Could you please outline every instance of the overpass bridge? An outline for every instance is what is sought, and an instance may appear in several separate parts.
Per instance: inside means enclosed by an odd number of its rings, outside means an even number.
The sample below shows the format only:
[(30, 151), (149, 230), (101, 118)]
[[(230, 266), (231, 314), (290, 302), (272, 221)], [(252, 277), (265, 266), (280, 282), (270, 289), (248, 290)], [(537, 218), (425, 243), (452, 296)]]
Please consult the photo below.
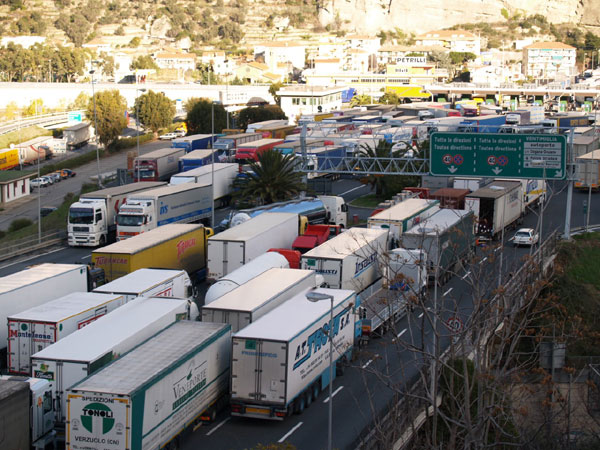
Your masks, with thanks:
[(86, 112), (76, 110), (78, 111), (69, 111), (45, 114), (28, 117), (6, 122), (0, 124), (0, 135), (1, 135), (26, 127), (36, 125), (43, 127), (50, 127), (60, 125), (67, 125), (70, 112), (71, 113), (79, 113), (83, 116)]

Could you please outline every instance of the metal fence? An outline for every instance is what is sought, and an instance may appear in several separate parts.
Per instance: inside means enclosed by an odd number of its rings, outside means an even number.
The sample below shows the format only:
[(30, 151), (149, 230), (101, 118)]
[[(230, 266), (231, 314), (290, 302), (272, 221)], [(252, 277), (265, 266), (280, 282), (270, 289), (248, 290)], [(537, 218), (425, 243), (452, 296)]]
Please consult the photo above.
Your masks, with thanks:
[(18, 239), (13, 240), (8, 244), (0, 246), (0, 261), (4, 261), (17, 256), (32, 252), (54, 245), (62, 243), (66, 240), (67, 234), (66, 229), (59, 229), (43, 232), (40, 237), (37, 234)]

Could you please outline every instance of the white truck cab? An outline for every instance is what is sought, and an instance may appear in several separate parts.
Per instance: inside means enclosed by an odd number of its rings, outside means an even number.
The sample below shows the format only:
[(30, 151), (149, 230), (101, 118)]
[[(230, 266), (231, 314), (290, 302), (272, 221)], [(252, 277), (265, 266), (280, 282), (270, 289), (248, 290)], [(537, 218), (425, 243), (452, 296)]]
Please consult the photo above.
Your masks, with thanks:
[(71, 246), (90, 246), (92, 247), (101, 246), (107, 243), (108, 226), (106, 206), (106, 202), (101, 200), (87, 199), (83, 199), (72, 204), (69, 209), (68, 226), (68, 244)]
[(153, 206), (150, 201), (139, 201), (129, 202), (129, 201), (120, 207), (117, 217), (117, 241), (127, 239), (131, 237), (151, 230), (156, 228)]

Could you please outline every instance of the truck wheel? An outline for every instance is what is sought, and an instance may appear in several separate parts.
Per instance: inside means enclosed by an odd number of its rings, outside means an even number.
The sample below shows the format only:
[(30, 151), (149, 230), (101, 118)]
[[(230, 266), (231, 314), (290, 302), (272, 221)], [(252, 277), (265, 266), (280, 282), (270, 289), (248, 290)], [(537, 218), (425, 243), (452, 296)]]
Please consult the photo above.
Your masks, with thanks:
[(294, 410), (295, 414), (300, 414), (304, 411), (305, 405), (305, 399), (304, 395), (301, 395), (295, 400), (294, 405)]
[(106, 239), (104, 235), (102, 235), (99, 240), (99, 246), (102, 247), (106, 245)]
[(317, 399), (320, 392), (320, 387), (319, 380), (312, 385), (312, 396), (315, 401)]
[(310, 407), (311, 404), (313, 400), (312, 391), (309, 386), (309, 388), (304, 395), (306, 399), (305, 401), (306, 403), (306, 408)]

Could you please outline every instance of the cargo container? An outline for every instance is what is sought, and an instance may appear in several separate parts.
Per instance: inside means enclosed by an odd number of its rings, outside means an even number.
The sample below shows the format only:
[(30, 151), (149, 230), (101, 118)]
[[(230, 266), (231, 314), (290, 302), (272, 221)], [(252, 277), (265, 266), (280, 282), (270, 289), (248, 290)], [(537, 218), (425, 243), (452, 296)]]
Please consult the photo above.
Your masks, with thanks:
[(310, 197), (275, 203), (253, 208), (241, 210), (233, 210), (228, 218), (221, 223), (226, 226), (234, 227), (259, 215), (265, 212), (279, 212), (294, 213), (307, 218), (309, 224), (322, 224), (327, 223), (340, 226), (344, 229), (347, 225), (347, 212), (348, 208), (343, 197), (337, 196), (322, 196), (311, 198)]
[(505, 125), (506, 116), (502, 115), (485, 115), (487, 116), (482, 116), (476, 119), (469, 119), (465, 120), (458, 125), (457, 130), (459, 132), (474, 133), (497, 133), (502, 125)]
[(133, 175), (134, 181), (165, 181), (169, 180), (171, 176), (178, 172), (178, 166), (179, 158), (185, 154), (184, 148), (162, 148), (145, 154), (134, 159)]
[(224, 276), (262, 254), (272, 247), (290, 248), (293, 242), (298, 235), (299, 225), (299, 215), (292, 213), (273, 213), (269, 212), (257, 216), (248, 221), (210, 237), (207, 246), (207, 253), (208, 277), (210, 281)]
[(314, 147), (307, 149), (307, 155), (308, 161), (306, 169), (315, 171), (307, 174), (309, 179), (320, 176), (329, 175), (327, 171), (336, 170), (341, 164), (344, 157), (346, 157), (346, 147), (341, 145), (332, 145), (334, 146)]
[(491, 178), (461, 178), (455, 177), (452, 181), (452, 187), (455, 189), (467, 189), (472, 192), (476, 191), (490, 184), (494, 180)]
[(598, 137), (594, 135), (590, 136), (586, 135), (575, 135), (573, 138), (573, 155), (575, 159), (600, 148), (600, 141)]
[(205, 278), (206, 258), (206, 238), (212, 231), (201, 225), (185, 224), (170, 224), (120, 242), (115, 243), (92, 252), (92, 261), (96, 267), (104, 269), (106, 281), (112, 281), (139, 269), (144, 268), (183, 269), (188, 273), (194, 284)]
[(239, 145), (257, 140), (262, 139), (262, 135), (259, 133), (238, 133), (225, 136), (220, 136), (215, 142), (213, 148), (220, 151), (225, 153), (229, 157), (235, 157), (235, 150)]
[(68, 414), (66, 440), (66, 450), (113, 450), (179, 448), (180, 444), (178, 437), (188, 426), (193, 427), (203, 419), (213, 418), (219, 406), (225, 403), (229, 381), (229, 365), (231, 349), (231, 327), (222, 324), (193, 322), (178, 322), (159, 333), (119, 359), (69, 389), (68, 394)]
[(7, 318), (8, 324), (8, 371), (13, 374), (29, 375), (31, 371), (30, 359), (31, 355), (38, 352), (123, 305), (126, 301), (124, 296), (83, 292), (75, 292), (43, 304), (12, 315)]
[(184, 299), (190, 299), (193, 295), (193, 285), (187, 273), (183, 270), (172, 270), (143, 268), (134, 271), (111, 282), (105, 284), (95, 289), (94, 292), (109, 294), (115, 294), (123, 296), (126, 302), (138, 297), (174, 297)]
[(571, 128), (589, 125), (589, 118), (587, 114), (557, 114), (548, 117), (541, 122), (541, 124), (544, 128), (545, 132), (550, 133), (565, 133)]
[(469, 194), (465, 199), (465, 207), (475, 213), (476, 221), (476, 233), (479, 237), (495, 239), (502, 233), (502, 230), (513, 224), (518, 224), (522, 222), (524, 209), (523, 202), (523, 190), (520, 182), (495, 180), (492, 183)]
[[(330, 357), (328, 335), (323, 330), (332, 330), (334, 351), (333, 356), (334, 364), (342, 364), (351, 358), (355, 337), (355, 313), (356, 295), (352, 290), (316, 289), (312, 293), (332, 297), (331, 301), (310, 302), (303, 293), (297, 295), (237, 333), (233, 337), (231, 375), (231, 415), (274, 420), (282, 420), (293, 412), (302, 412), (333, 380), (329, 373)], [(329, 318), (333, 302), (333, 327)]]
[(542, 198), (545, 198), (546, 192), (546, 184), (545, 180), (529, 179), (503, 179), (506, 181), (515, 181), (520, 182), (522, 186), (523, 197), (523, 201), (524, 215), (527, 211), (524, 208), (530, 207), (534, 207), (538, 205)]
[(178, 320), (185, 320), (193, 310), (197, 318), (197, 309), (189, 309), (194, 306), (186, 300), (160, 297), (161, 298), (139, 298), (132, 301), (32, 356), (31, 360), (32, 376), (50, 381), (55, 404), (55, 420), (61, 424), (66, 418), (66, 390), (90, 374), (95, 372), (123, 354)]
[(253, 122), (255, 123), (248, 124), (246, 131), (248, 133), (255, 133), (257, 129), (270, 126), (284, 126), (289, 125), (289, 121), (286, 119), (273, 119), (275, 120), (270, 120), (258, 122)]
[(217, 140), (217, 136), (210, 134), (198, 134), (194, 135), (190, 135), (174, 139), (171, 142), (171, 147), (173, 148), (184, 149), (185, 153), (188, 153), (200, 149), (207, 149), (211, 148), (212, 142)]
[(26, 146), (9, 149), (0, 150), (0, 170), (6, 170), (28, 165), (37, 164), (38, 158), (42, 161), (51, 159), (54, 153), (48, 146), (44, 145), (33, 146), (33, 145)]
[[(302, 154), (301, 141), (299, 138), (298, 140), (284, 142), (273, 147), (274, 150), (278, 151), (284, 155), (291, 154)], [(321, 147), (325, 145), (325, 140), (321, 139), (311, 138), (306, 138), (305, 141), (306, 148), (310, 149), (314, 147)]]
[(0, 436), (0, 445), (3, 450), (27, 450), (31, 448), (38, 450), (45, 450), (48, 445), (56, 449), (56, 434), (54, 427), (52, 404), (52, 396), (48, 380), (14, 376), (0, 376), (0, 422), (2, 429)]
[(465, 198), (471, 191), (467, 189), (443, 188), (434, 192), (431, 196), (434, 199), (439, 200), (440, 204), (440, 208), (457, 209), (464, 209)]
[(254, 161), (258, 161), (258, 156), (271, 149), (275, 146), (284, 142), (284, 139), (263, 139), (265, 138), (259, 140), (245, 143), (238, 146), (236, 151), (235, 158), (236, 162)]
[(595, 150), (576, 158), (575, 183), (575, 187), (579, 189), (587, 189), (591, 188), (597, 190), (600, 186), (600, 150)]
[(388, 229), (380, 229), (351, 228), (304, 254), (301, 260), (301, 268), (315, 271), (324, 277), (325, 286), (336, 289), (352, 289), (359, 294), (381, 277), (379, 257), (384, 254), (387, 248)]
[(215, 150), (194, 150), (184, 155), (179, 158), (178, 171), (183, 172), (187, 171), (212, 164), (214, 159), (214, 162), (218, 162), (220, 161), (218, 152)]
[(3, 324), (7, 323), (8, 317), (30, 308), (45, 304), (50, 301), (73, 292), (88, 291), (88, 274), (86, 265), (70, 264), (58, 264), (44, 263), (0, 278), (0, 329), (0, 343), (1, 363), (3, 367), (7, 363), (6, 352), (8, 334), (7, 329)]
[(228, 323), (232, 328), (232, 332), (237, 332), (264, 315), (295, 295), (317, 287), (317, 278), (314, 271), (283, 268), (271, 268), (207, 305), (202, 308), (202, 321), (207, 322)]
[(531, 112), (528, 110), (517, 110), (506, 114), (506, 125), (529, 125), (531, 122)]
[(452, 275), (457, 273), (466, 266), (468, 258), (473, 254), (475, 248), (474, 215), (472, 211), (468, 210), (442, 209), (404, 233), (401, 239), (402, 248), (413, 250), (423, 251), (426, 258), (426, 265), (429, 281), (432, 285), (437, 276), (438, 284), (442, 284), (448, 281)]
[(284, 125), (272, 125), (262, 126), (259, 128), (255, 128), (256, 132), (261, 134), (263, 138), (268, 139), (285, 139), (289, 135), (293, 133), (296, 128), (296, 125), (290, 125), (286, 124)]
[(68, 245), (73, 246), (102, 246), (115, 240), (117, 224), (116, 220), (119, 209), (129, 195), (166, 185), (166, 182), (139, 182), (120, 186), (108, 188), (80, 195), (79, 201), (70, 204), (67, 227), (68, 233)]
[(68, 150), (73, 150), (82, 147), (87, 144), (91, 137), (90, 128), (90, 123), (79, 123), (63, 130), (63, 137), (65, 138)]
[(282, 254), (275, 252), (269, 251), (257, 257), (235, 270), (215, 281), (207, 290), (204, 299), (204, 305), (208, 305), (224, 295), (251, 280), (262, 273), (272, 268), (290, 268), (288, 260)]
[(171, 176), (170, 185), (177, 185), (185, 183), (192, 183), (208, 185), (214, 185), (213, 193), (213, 197), (215, 201), (215, 208), (225, 206), (229, 204), (233, 189), (232, 185), (235, 178), (239, 171), (239, 165), (234, 163), (214, 163), (214, 176), (213, 173), (213, 166), (212, 164), (187, 171)]
[(212, 211), (212, 186), (204, 184), (187, 183), (173, 186), (169, 185), (129, 195), (125, 203), (120, 206), (117, 218), (117, 240), (123, 240), (152, 230), (168, 224), (199, 223), (206, 225), (210, 223)]
[(435, 200), (415, 198), (407, 199), (368, 218), (367, 225), (369, 229), (384, 229), (389, 230), (390, 248), (396, 248), (398, 240), (402, 235), (406, 231), (414, 225), (427, 218), (439, 210), (439, 201)]

